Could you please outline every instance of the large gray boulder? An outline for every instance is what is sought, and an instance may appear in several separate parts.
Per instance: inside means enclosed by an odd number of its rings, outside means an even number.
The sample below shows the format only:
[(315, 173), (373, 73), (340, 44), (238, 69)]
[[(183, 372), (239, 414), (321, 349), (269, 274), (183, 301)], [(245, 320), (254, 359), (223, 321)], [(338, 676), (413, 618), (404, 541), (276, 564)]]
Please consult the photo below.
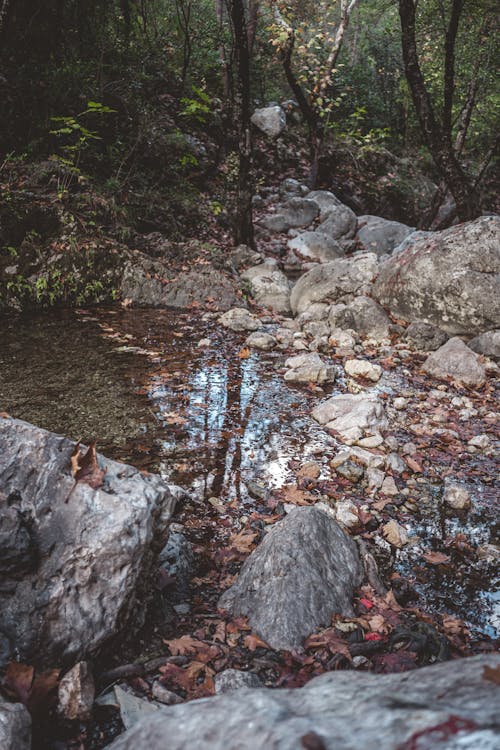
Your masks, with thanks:
[(286, 115), (283, 109), (279, 105), (256, 109), (251, 118), (251, 122), (262, 132), (270, 138), (275, 138), (279, 136), (286, 127)]
[(317, 231), (305, 231), (295, 237), (287, 242), (288, 248), (301, 260), (325, 263), (345, 255), (344, 250), (337, 241)]
[(269, 215), (260, 220), (260, 224), (266, 229), (273, 232), (285, 232), (293, 228), (307, 227), (312, 223), (319, 214), (319, 206), (315, 201), (300, 197), (292, 197), (277, 207), (277, 212)]
[(0, 746), (1, 750), (31, 750), (31, 718), (26, 708), (21, 703), (10, 703), (6, 701), (0, 696)]
[(341, 258), (321, 265), (312, 269), (299, 278), (292, 290), (290, 301), (293, 314), (299, 314), (305, 311), (311, 304), (319, 302), (327, 302), (332, 303), (352, 301), (353, 297), (367, 293), (373, 280), (378, 272), (377, 256), (372, 253), (360, 254), (347, 258)]
[(421, 239), (391, 257), (382, 267), (373, 289), (373, 296), (383, 305), (399, 317), (412, 321), (417, 319), (437, 325), (451, 335), (478, 333), (500, 327), (500, 216), (485, 216), (434, 234), (430, 237)]
[(275, 260), (270, 259), (259, 265), (251, 267), (242, 273), (242, 279), (248, 282), (250, 287), (250, 291), (256, 303), (261, 306), (275, 311), (279, 313), (290, 313), (290, 293), (291, 287), (290, 283), (282, 271), (279, 269)]
[(319, 750), (397, 750), (401, 748), (435, 748), (441, 750), (498, 750), (500, 686), (487, 677), (489, 669), (499, 669), (500, 657), (495, 653), (433, 665), (404, 673), (376, 675), (353, 671), (332, 671), (315, 678), (301, 689), (256, 689), (240, 691), (162, 709), (150, 717), (146, 717), (112, 744), (108, 750), (163, 750), (168, 745), (169, 750), (191, 750), (196, 747), (212, 750), (254, 750), (258, 748), (274, 748), (278, 750), (303, 750), (310, 747)]
[(331, 307), (329, 318), (329, 323), (332, 330), (337, 328), (354, 330), (364, 338), (370, 338), (376, 340), (387, 339), (390, 333), (389, 328), (391, 322), (388, 316), (384, 310), (376, 301), (369, 297), (363, 296), (359, 296), (347, 305), (335, 305)]
[(320, 220), (323, 220), (327, 217), (328, 213), (337, 207), (343, 205), (341, 201), (330, 191), (324, 190), (315, 190), (307, 193), (307, 198), (316, 202), (320, 208)]
[(414, 228), (410, 227), (405, 224), (395, 221), (388, 220), (378, 216), (365, 215), (358, 217), (358, 228), (356, 238), (362, 249), (366, 252), (374, 252), (378, 255), (390, 254), (396, 248), (410, 235), (414, 232)]
[(468, 343), (469, 348), (478, 354), (482, 354), (495, 360), (500, 360), (500, 329), (498, 330), (487, 331), (475, 337), (470, 341)]
[(313, 418), (321, 425), (336, 432), (343, 441), (349, 444), (355, 443), (365, 436), (376, 434), (387, 428), (388, 423), (382, 400), (375, 393), (361, 393), (357, 394), (338, 394), (317, 405), (311, 413)]
[(176, 504), (173, 492), (158, 476), (144, 475), (134, 468), (99, 456), (99, 466), (106, 470), (102, 486), (95, 489), (83, 482), (75, 483), (71, 471), (71, 455), (75, 446), (72, 441), (19, 420), (4, 417), (0, 422), (0, 571), (0, 665), (15, 657), (38, 666), (66, 665), (88, 654), (95, 654), (110, 639), (126, 628), (129, 632), (142, 623), (157, 554), (168, 533), (168, 522)]
[(246, 615), (253, 630), (274, 649), (292, 649), (300, 646), (302, 640), (323, 625), (328, 625), (334, 612), (352, 617), (352, 603), (353, 591), (362, 581), (362, 568), (356, 544), (326, 512), (313, 506), (294, 509), (280, 522), (273, 526), (256, 549), (246, 560), (236, 581), (220, 598), (219, 606), (235, 615)]
[(343, 240), (352, 238), (355, 234), (357, 225), (357, 221), (355, 213), (347, 206), (343, 204), (334, 205), (323, 214), (323, 218), (317, 230), (334, 240)]
[(474, 353), (458, 336), (450, 339), (441, 347), (429, 355), (423, 365), (423, 370), (437, 379), (445, 380), (450, 379), (471, 387), (480, 387), (486, 382), (486, 373), (484, 365), (480, 362), (478, 354)]

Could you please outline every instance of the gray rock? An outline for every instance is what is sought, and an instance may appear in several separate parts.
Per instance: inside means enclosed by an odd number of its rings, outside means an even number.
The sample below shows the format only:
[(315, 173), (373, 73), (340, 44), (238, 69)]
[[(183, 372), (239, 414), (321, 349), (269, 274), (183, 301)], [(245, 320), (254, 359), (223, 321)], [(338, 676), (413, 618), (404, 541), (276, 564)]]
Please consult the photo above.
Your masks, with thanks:
[(340, 394), (332, 397), (316, 406), (311, 413), (313, 418), (321, 424), (338, 433), (344, 442), (352, 443), (357, 442), (365, 433), (373, 434), (388, 427), (383, 403), (379, 397), (370, 393), (361, 393), (359, 394)]
[(244, 267), (253, 266), (263, 261), (263, 256), (246, 245), (242, 244), (234, 249), (230, 254), (229, 261), (229, 266), (233, 267), (236, 271)]
[(89, 718), (91, 713), (95, 695), (95, 688), (92, 674), (88, 662), (79, 662), (67, 672), (60, 681), (58, 687), (58, 712), (64, 716), (64, 718), (70, 721), (77, 720), (85, 720)]
[(282, 521), (274, 525), (254, 552), (247, 558), (235, 583), (220, 597), (219, 606), (235, 615), (246, 615), (253, 630), (274, 649), (292, 649), (299, 646), (302, 640), (322, 625), (328, 625), (334, 612), (351, 617), (353, 589), (362, 581), (362, 569), (356, 545), (328, 514), (312, 506), (293, 509)]
[(0, 746), (1, 750), (31, 750), (31, 718), (26, 708), (20, 703), (12, 703), (5, 701), (0, 695)]
[(163, 685), (158, 681), (154, 681), (152, 688), (152, 695), (155, 700), (165, 705), (176, 705), (182, 703), (183, 699), (178, 695), (172, 691), (169, 690)]
[(250, 334), (247, 338), (245, 342), (246, 346), (255, 348), (267, 351), (272, 349), (276, 347), (277, 343), (276, 338), (272, 335), (268, 333), (264, 332), (257, 331)]
[(320, 211), (320, 220), (324, 220), (330, 212), (337, 207), (343, 205), (341, 201), (330, 191), (324, 190), (315, 190), (307, 193), (307, 198), (315, 201), (319, 205)]
[(166, 264), (153, 260), (140, 253), (136, 253), (133, 261), (126, 264), (121, 283), (121, 296), (138, 306), (169, 307), (184, 308), (193, 303), (205, 304), (208, 299), (213, 299), (217, 309), (226, 310), (241, 302), (238, 293), (239, 289), (234, 279), (220, 270), (210, 267), (202, 267), (178, 274), (175, 279), (170, 279), (171, 271)]
[(409, 234), (393, 249), (392, 254), (398, 253), (404, 250), (408, 247), (413, 244), (418, 240), (431, 237), (434, 233), (430, 231), (419, 230), (415, 230)]
[(219, 317), (219, 323), (225, 327), (237, 332), (246, 331), (255, 331), (261, 327), (260, 320), (254, 315), (244, 308), (238, 307), (230, 309)]
[(333, 671), (312, 679), (305, 687), (298, 689), (262, 689), (224, 695), (165, 709), (143, 720), (133, 729), (115, 740), (108, 750), (164, 750), (167, 737), (169, 750), (190, 750), (194, 747), (202, 747), (206, 750), (255, 750), (259, 748), (275, 748), (279, 750), (304, 750), (305, 746), (332, 750), (395, 750), (404, 746), (420, 746), (420, 739), (432, 738), (437, 726), (449, 725), (451, 716), (460, 717), (463, 723), (456, 733), (432, 746), (444, 750), (498, 750), (500, 686), (484, 678), (485, 667), (498, 669), (500, 658), (496, 653), (445, 662), (403, 673), (376, 675), (360, 671)]
[(289, 249), (302, 260), (324, 263), (334, 260), (344, 255), (344, 250), (336, 241), (317, 231), (306, 231), (289, 240), (287, 244)]
[(326, 363), (317, 353), (306, 353), (286, 359), (285, 365), (288, 369), (284, 376), (284, 381), (291, 382), (307, 383), (312, 382), (320, 384), (334, 382), (336, 375), (335, 367)]
[(304, 312), (312, 303), (321, 302), (335, 303), (345, 301), (352, 302), (352, 296), (358, 296), (366, 292), (378, 271), (377, 255), (371, 254), (361, 254), (348, 258), (340, 258), (331, 262), (322, 264), (312, 269), (299, 278), (292, 290), (290, 301), (293, 314)]
[(214, 679), (216, 694), (229, 693), (245, 688), (258, 688), (263, 687), (263, 684), (258, 676), (254, 673), (241, 671), (234, 669), (227, 669), (216, 675)]
[(192, 571), (194, 563), (194, 554), (191, 544), (182, 531), (171, 529), (169, 535), (168, 541), (159, 554), (159, 564), (165, 571), (167, 575), (176, 579), (177, 588), (187, 587)]
[(28, 526), (33, 544), (34, 564), (3, 575), (0, 596), (0, 652), (5, 662), (14, 657), (41, 667), (64, 664), (99, 651), (107, 641), (126, 628), (128, 634), (143, 623), (147, 600), (151, 593), (150, 583), (158, 552), (168, 533), (168, 521), (174, 509), (175, 499), (168, 486), (156, 475), (143, 475), (134, 468), (99, 456), (100, 466), (106, 470), (103, 486), (95, 490), (82, 481), (75, 485), (71, 472), (71, 456), (75, 443), (22, 421), (9, 418), (0, 420), (0, 489), (8, 499), (9, 507), (17, 509)]
[(305, 197), (309, 192), (308, 188), (297, 180), (292, 178), (285, 178), (281, 183), (279, 189), (280, 196), (283, 198), (300, 197)]
[(359, 296), (345, 306), (332, 306), (329, 317), (329, 322), (332, 329), (336, 328), (349, 329), (356, 331), (363, 338), (369, 338), (379, 341), (389, 337), (389, 329), (391, 322), (389, 318), (381, 306), (374, 300), (369, 297), (363, 296)]
[(410, 235), (414, 232), (414, 228), (408, 226), (399, 222), (388, 220), (377, 216), (365, 215), (358, 217), (358, 228), (356, 238), (362, 249), (366, 252), (375, 252), (377, 255), (390, 254)]
[(261, 219), (260, 224), (265, 228), (273, 232), (284, 232), (290, 229), (309, 226), (319, 214), (319, 208), (316, 202), (306, 198), (296, 197), (291, 197), (284, 203), (277, 207), (277, 212)]
[(373, 382), (378, 382), (382, 375), (382, 369), (380, 365), (373, 363), (368, 360), (356, 359), (352, 359), (345, 362), (344, 367), (346, 373), (352, 377), (359, 377), (364, 378)]
[(410, 321), (417, 319), (437, 325), (451, 335), (479, 333), (500, 327), (500, 217), (487, 216), (434, 233), (431, 237), (418, 240), (383, 264), (373, 290), (373, 296), (384, 306), (398, 316)]
[(349, 239), (355, 236), (357, 224), (357, 219), (355, 213), (347, 206), (340, 204), (333, 206), (324, 214), (324, 218), (318, 228), (317, 231), (322, 233), (334, 240)]
[(465, 486), (457, 482), (446, 478), (443, 496), (443, 502), (454, 510), (464, 510), (470, 508), (471, 504), (471, 498), (470, 493)]
[(444, 344), (449, 339), (448, 334), (436, 326), (422, 321), (415, 321), (409, 325), (402, 337), (404, 341), (408, 343), (413, 348), (422, 351), (434, 351)]
[(284, 274), (277, 266), (276, 261), (272, 260), (267, 260), (263, 263), (248, 269), (242, 274), (242, 279), (249, 283), (251, 293), (256, 303), (263, 307), (268, 308), (280, 313), (286, 313), (290, 312), (290, 283)]
[(482, 354), (496, 361), (500, 360), (500, 330), (494, 330), (485, 332), (474, 338), (468, 342), (468, 347), (478, 354)]
[(486, 381), (486, 372), (477, 354), (467, 347), (460, 338), (454, 337), (436, 351), (431, 353), (423, 364), (424, 371), (434, 377), (443, 380), (451, 379), (472, 387), (481, 387)]
[(279, 136), (286, 127), (286, 115), (284, 111), (281, 107), (277, 105), (256, 109), (251, 118), (251, 122), (262, 132), (270, 138), (275, 138)]

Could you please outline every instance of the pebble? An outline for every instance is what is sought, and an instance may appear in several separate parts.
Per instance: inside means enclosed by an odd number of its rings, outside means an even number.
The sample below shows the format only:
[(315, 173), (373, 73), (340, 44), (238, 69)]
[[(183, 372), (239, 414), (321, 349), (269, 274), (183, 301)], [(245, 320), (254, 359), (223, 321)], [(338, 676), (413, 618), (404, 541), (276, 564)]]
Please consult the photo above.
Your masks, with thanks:
[(199, 340), (197, 346), (200, 348), (208, 348), (211, 344), (211, 339), (209, 338), (204, 338)]
[(488, 447), (490, 443), (490, 437), (486, 434), (480, 434), (475, 436), (468, 441), (468, 445), (479, 448), (484, 449)]
[(394, 477), (386, 476), (381, 486), (381, 493), (392, 496), (399, 494), (399, 491), (395, 482)]
[(382, 485), (385, 477), (385, 473), (379, 469), (375, 468), (370, 468), (366, 471), (366, 475), (368, 482), (368, 489), (379, 489)]
[(392, 452), (387, 456), (385, 466), (386, 470), (390, 470), (398, 474), (402, 473), (408, 469), (406, 462), (396, 453)]
[(371, 436), (360, 438), (357, 442), (357, 444), (365, 448), (376, 448), (383, 444), (384, 440), (380, 434), (376, 434)]
[(336, 520), (347, 529), (354, 528), (359, 525), (359, 519), (356, 505), (348, 500), (343, 500), (336, 504)]
[(394, 452), (398, 450), (399, 448), (399, 443), (397, 439), (392, 435), (388, 435), (385, 439), (385, 443), (390, 450)]
[(408, 543), (408, 535), (406, 529), (394, 520), (392, 520), (382, 526), (382, 532), (385, 539), (393, 546), (400, 548), (404, 546)]
[(154, 681), (152, 688), (152, 697), (163, 704), (168, 705), (174, 705), (179, 704), (183, 702), (183, 700), (180, 696), (164, 687), (159, 681)]
[(469, 508), (471, 504), (470, 492), (464, 487), (458, 483), (448, 482), (445, 486), (443, 497), (444, 503), (455, 510), (463, 510)]
[(346, 373), (353, 377), (361, 377), (371, 381), (372, 382), (378, 382), (381, 376), (383, 371), (380, 365), (375, 364), (369, 361), (360, 359), (352, 359), (345, 362), (344, 367)]
[(396, 410), (400, 411), (406, 408), (408, 402), (407, 401), (404, 397), (398, 397), (393, 400), (393, 405)]

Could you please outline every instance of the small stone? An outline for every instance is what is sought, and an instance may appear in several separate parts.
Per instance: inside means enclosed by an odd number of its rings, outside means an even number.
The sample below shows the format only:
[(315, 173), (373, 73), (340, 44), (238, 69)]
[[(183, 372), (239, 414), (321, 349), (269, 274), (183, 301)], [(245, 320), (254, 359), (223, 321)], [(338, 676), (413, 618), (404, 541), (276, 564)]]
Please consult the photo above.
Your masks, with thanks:
[(356, 669), (369, 668), (369, 667), (371, 663), (367, 657), (360, 655), (358, 655), (353, 657), (352, 663), (354, 668)]
[(490, 562), (496, 560), (500, 560), (500, 548), (493, 544), (487, 543), (477, 548), (477, 554), (479, 559), (485, 560)]
[(405, 409), (407, 405), (407, 400), (402, 397), (398, 397), (393, 400), (393, 405), (396, 410), (400, 411)]
[(468, 445), (471, 446), (482, 449), (484, 449), (488, 447), (490, 443), (490, 437), (486, 434), (481, 434), (475, 436), (468, 441)]
[(402, 473), (408, 469), (407, 465), (403, 459), (396, 453), (392, 452), (387, 456), (386, 461), (386, 469), (394, 472), (398, 474)]
[(356, 359), (346, 361), (344, 368), (346, 373), (353, 377), (361, 377), (376, 383), (380, 378), (383, 372), (380, 366), (366, 360)]
[(173, 606), (173, 608), (178, 615), (185, 615), (189, 613), (191, 609), (190, 604), (186, 602), (185, 603), (181, 603)]
[(219, 323), (228, 328), (236, 332), (245, 331), (254, 331), (261, 327), (260, 320), (254, 315), (244, 308), (233, 308), (219, 316)]
[(368, 490), (379, 489), (382, 485), (385, 477), (385, 473), (379, 469), (375, 468), (368, 468), (366, 472), (366, 476), (368, 481)]
[(58, 687), (58, 711), (66, 719), (70, 721), (88, 719), (90, 715), (95, 696), (95, 688), (92, 674), (87, 662), (78, 662), (74, 667), (67, 672), (61, 680)]
[(395, 482), (394, 477), (386, 476), (382, 484), (381, 489), (381, 493), (392, 496), (399, 494), (399, 491)]
[(397, 439), (394, 435), (387, 435), (385, 438), (385, 443), (388, 448), (393, 452), (397, 451), (399, 447), (399, 443)]
[(343, 500), (336, 504), (336, 521), (349, 530), (359, 526), (359, 519), (357, 507), (354, 503), (348, 500)]
[(376, 434), (369, 436), (365, 437), (358, 440), (357, 443), (364, 448), (376, 448), (383, 444), (384, 440), (380, 434)]
[(236, 691), (242, 688), (259, 688), (264, 686), (260, 679), (255, 673), (242, 671), (234, 669), (226, 669), (215, 676), (214, 681), (216, 694), (228, 693)]
[(248, 336), (245, 342), (246, 346), (255, 348), (267, 351), (273, 349), (277, 344), (275, 337), (265, 332), (261, 332), (255, 331)]
[(152, 688), (152, 697), (156, 700), (165, 705), (174, 705), (179, 704), (183, 702), (183, 700), (180, 696), (164, 687), (159, 681), (154, 681)]
[(402, 445), (401, 450), (402, 455), (413, 455), (417, 452), (417, 448), (415, 444), (411, 442), (407, 442)]
[(208, 348), (211, 344), (211, 339), (209, 338), (204, 338), (199, 340), (197, 345), (199, 349), (200, 348)]
[(383, 537), (394, 547), (401, 548), (408, 543), (408, 535), (406, 529), (394, 520), (391, 520), (382, 527)]
[(349, 460), (337, 467), (336, 473), (351, 481), (355, 483), (361, 480), (364, 474), (363, 468), (356, 463), (350, 460)]
[(286, 360), (285, 365), (288, 369), (284, 376), (285, 381), (292, 382), (307, 383), (311, 382), (320, 384), (334, 382), (336, 375), (335, 367), (326, 363), (317, 353), (311, 353), (292, 357)]
[(349, 451), (342, 451), (335, 456), (335, 457), (331, 459), (329, 463), (331, 468), (336, 469), (344, 463), (349, 459), (351, 455)]
[(463, 486), (454, 482), (446, 482), (443, 497), (443, 502), (447, 505), (455, 510), (461, 510), (468, 509), (471, 505), (471, 500), (469, 491)]

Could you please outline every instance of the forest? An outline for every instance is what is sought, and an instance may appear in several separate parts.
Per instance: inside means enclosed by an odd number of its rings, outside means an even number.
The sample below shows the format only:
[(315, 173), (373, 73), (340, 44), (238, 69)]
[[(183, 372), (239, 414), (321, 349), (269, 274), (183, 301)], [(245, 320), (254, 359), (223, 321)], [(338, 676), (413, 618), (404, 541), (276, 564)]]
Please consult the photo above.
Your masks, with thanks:
[(496, 748), (500, 729), (499, 495), (498, 491), (500, 316), (500, 115), (498, 9), (490, 0), (0, 0), (0, 750), (147, 750), (296, 748), (310, 750)]

